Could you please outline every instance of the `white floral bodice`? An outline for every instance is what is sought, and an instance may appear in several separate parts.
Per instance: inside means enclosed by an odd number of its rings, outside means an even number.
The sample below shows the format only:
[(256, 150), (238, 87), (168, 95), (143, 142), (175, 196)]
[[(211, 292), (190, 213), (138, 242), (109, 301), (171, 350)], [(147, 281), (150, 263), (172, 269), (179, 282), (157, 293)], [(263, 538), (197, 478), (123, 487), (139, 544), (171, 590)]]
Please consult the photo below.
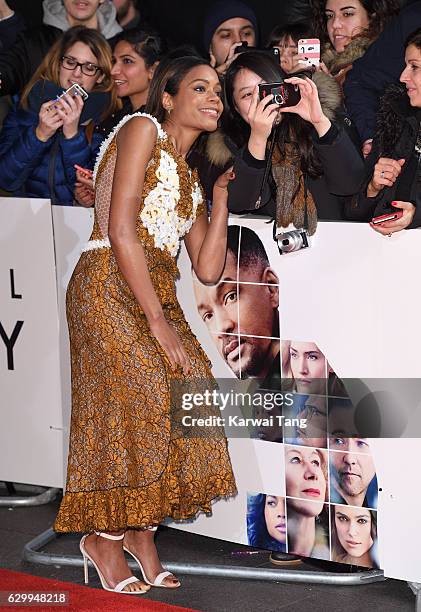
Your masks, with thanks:
[(108, 235), (108, 222), (111, 199), (112, 183), (117, 154), (116, 135), (123, 125), (134, 117), (146, 117), (153, 121), (157, 129), (157, 141), (145, 174), (142, 202), (139, 214), (139, 220), (151, 238), (155, 247), (175, 257), (179, 249), (181, 238), (189, 231), (197, 217), (205, 211), (203, 194), (195, 171), (191, 171), (184, 159), (177, 153), (168, 136), (154, 117), (142, 113), (125, 116), (101, 146), (94, 170), (94, 184), (96, 192), (95, 206), (96, 218), (104, 243), (98, 246), (109, 246)]

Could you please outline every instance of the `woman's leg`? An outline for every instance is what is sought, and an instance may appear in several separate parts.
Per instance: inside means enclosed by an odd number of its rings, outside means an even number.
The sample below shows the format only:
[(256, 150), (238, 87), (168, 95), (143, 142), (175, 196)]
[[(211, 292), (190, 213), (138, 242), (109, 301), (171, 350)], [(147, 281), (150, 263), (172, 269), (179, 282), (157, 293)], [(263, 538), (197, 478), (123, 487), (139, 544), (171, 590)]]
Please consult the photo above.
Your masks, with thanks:
[[(153, 583), (159, 574), (165, 571), (161, 564), (155, 544), (154, 539), (156, 527), (138, 530), (132, 529), (126, 530), (124, 540), (124, 546), (139, 560), (142, 565), (144, 576), (149, 583)], [(155, 586), (162, 586), (168, 588), (176, 588), (180, 586), (179, 580), (172, 574), (163, 577), (161, 584)]]
[[(123, 551), (123, 539), (114, 540), (92, 533), (85, 539), (84, 546), (86, 551), (97, 565), (109, 587), (114, 588), (119, 583), (132, 575)], [(131, 592), (149, 590), (150, 587), (140, 580), (127, 585), (123, 590)], [(122, 535), (124, 531), (123, 530), (116, 532), (108, 532), (103, 535), (118, 536)]]

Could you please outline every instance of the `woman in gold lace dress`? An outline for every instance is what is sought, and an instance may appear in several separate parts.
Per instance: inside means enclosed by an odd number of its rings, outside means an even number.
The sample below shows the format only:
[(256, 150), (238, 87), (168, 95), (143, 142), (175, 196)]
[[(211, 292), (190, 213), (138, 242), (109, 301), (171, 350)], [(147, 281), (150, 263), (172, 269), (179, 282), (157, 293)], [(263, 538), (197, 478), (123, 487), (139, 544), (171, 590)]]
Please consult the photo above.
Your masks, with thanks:
[(215, 131), (222, 107), (218, 74), (200, 58), (184, 57), (161, 64), (152, 83), (146, 114), (138, 113), (123, 119), (101, 148), (94, 174), (96, 192), (94, 229), (70, 281), (67, 296), (67, 312), (71, 343), (72, 371), (72, 412), (67, 487), (54, 528), (59, 532), (86, 532), (81, 542), (87, 580), (87, 558), (94, 564), (104, 588), (125, 593), (144, 593), (149, 587), (131, 575), (124, 554), (125, 549), (138, 561), (145, 583), (174, 589), (181, 584), (171, 573), (163, 572), (154, 543), (154, 529), (164, 518), (191, 519), (201, 510), (209, 514), (213, 498), (235, 495), (236, 489), (225, 438), (217, 435), (210, 437), (180, 437), (170, 422), (171, 380), (184, 381), (187, 390), (199, 380), (212, 380), (209, 361), (186, 321), (175, 295), (175, 281), (178, 271), (175, 259), (183, 236), (196, 274), (205, 283), (215, 283), (222, 272), (225, 260), (227, 215), (227, 184), (232, 176), (229, 171), (219, 179), (214, 188), (212, 214), (209, 222), (197, 174), (190, 170), (184, 158), (201, 131)]

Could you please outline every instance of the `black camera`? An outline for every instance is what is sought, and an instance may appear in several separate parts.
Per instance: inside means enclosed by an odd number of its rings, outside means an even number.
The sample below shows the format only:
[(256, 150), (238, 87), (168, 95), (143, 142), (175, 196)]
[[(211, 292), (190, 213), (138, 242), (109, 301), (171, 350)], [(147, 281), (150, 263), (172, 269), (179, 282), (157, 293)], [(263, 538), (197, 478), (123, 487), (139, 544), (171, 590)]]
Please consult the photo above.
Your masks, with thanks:
[(255, 47), (252, 47), (248, 45), (247, 41), (243, 41), (241, 45), (237, 46), (234, 51), (234, 54), (238, 54), (246, 52), (259, 51), (257, 52), (265, 53), (269, 55), (279, 63), (280, 57), (280, 49), (275, 47), (271, 48), (267, 48), (263, 49)]

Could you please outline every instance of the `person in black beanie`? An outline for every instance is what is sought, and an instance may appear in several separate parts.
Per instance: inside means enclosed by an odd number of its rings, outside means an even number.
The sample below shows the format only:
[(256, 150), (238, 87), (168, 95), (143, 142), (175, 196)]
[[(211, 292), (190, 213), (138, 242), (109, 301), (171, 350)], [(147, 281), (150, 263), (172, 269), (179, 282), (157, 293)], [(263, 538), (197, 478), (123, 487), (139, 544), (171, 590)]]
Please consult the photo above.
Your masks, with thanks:
[(235, 57), (235, 48), (244, 42), (251, 46), (256, 46), (259, 34), (259, 29), (256, 15), (250, 6), (239, 0), (220, 0), (210, 7), (205, 17), (203, 32), (203, 40), (205, 51), (209, 53), (211, 64), (219, 74), (224, 74)]

